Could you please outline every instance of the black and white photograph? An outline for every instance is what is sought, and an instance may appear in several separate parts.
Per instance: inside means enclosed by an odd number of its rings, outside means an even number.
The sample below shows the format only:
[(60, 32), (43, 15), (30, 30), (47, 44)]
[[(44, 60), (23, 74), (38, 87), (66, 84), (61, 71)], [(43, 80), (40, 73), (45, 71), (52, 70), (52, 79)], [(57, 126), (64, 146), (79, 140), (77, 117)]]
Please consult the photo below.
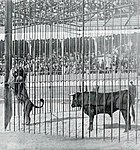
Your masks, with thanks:
[(0, 0), (0, 108), (0, 150), (140, 150), (140, 0)]

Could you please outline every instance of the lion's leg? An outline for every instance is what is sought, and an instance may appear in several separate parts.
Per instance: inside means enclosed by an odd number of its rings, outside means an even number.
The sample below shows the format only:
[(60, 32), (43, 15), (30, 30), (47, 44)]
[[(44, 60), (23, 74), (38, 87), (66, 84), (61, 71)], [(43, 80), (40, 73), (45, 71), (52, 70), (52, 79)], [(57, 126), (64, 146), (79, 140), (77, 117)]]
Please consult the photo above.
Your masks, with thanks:
[(30, 119), (31, 121), (30, 117), (30, 113), (32, 109), (32, 107), (33, 107), (31, 102), (29, 100), (25, 107), (24, 114), (25, 112), (26, 123), (27, 125), (30, 124)]
[(127, 110), (123, 110), (121, 111), (123, 116), (123, 117), (125, 121), (125, 131), (123, 132), (126, 132), (131, 129), (131, 120), (130, 111), (129, 114), (129, 119), (127, 116)]
[(29, 110), (27, 110), (25, 114), (26, 118), (26, 124), (29, 125), (31, 120), (30, 115), (31, 109)]
[(85, 113), (89, 116), (89, 130), (92, 131), (93, 130), (93, 126), (94, 114), (95, 116), (94, 112), (94, 108), (87, 106), (85, 106), (84, 109), (85, 109)]
[(26, 125), (29, 125), (30, 123), (30, 114), (26, 112), (25, 114), (26, 118)]

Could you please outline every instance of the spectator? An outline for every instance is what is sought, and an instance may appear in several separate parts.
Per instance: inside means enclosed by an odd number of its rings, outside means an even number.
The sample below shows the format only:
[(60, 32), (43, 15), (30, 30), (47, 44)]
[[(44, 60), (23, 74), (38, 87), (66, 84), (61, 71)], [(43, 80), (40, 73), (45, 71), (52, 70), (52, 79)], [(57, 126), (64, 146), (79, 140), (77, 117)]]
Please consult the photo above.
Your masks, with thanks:
[(135, 105), (136, 92), (136, 87), (133, 83), (133, 81), (130, 81), (129, 90), (131, 97), (133, 105), (134, 103)]
[(101, 69), (104, 70), (105, 64), (104, 65), (104, 60), (102, 59), (101, 65)]

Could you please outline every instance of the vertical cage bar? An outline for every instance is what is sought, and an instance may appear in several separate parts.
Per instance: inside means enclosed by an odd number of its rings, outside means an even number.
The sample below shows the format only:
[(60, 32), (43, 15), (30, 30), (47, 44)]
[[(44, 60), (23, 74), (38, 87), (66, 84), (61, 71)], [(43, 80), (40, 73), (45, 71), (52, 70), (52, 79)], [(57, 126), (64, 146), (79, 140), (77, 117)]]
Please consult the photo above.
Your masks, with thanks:
[(64, 113), (65, 109), (64, 111), (65, 108), (64, 103), (65, 105), (64, 100), (65, 96), (64, 95), (64, 85), (65, 81), (64, 68), (64, 23), (63, 26), (63, 33), (62, 46), (62, 61), (63, 59), (62, 66), (62, 104), (63, 102), (62, 107), (62, 119), (63, 117), (62, 126), (62, 131), (63, 137), (65, 133), (63, 132), (65, 132), (64, 127), (65, 127), (64, 124), (64, 116), (65, 118)]
[[(37, 72), (36, 67), (37, 69), (36, 58), (36, 50), (37, 52), (36, 44), (36, 40), (37, 36), (36, 33), (37, 35), (36, 31), (37, 33), (36, 26), (35, 24), (34, 27), (34, 51), (33, 56), (34, 60), (33, 67), (34, 65), (33, 70), (34, 75), (33, 80), (34, 78), (33, 83), (33, 94), (34, 92), (33, 101), (35, 105), (36, 103), (35, 104), (37, 96), (36, 92), (37, 88), (36, 87), (36, 80)], [(35, 128), (36, 114), (36, 110), (34, 106), (34, 115), (33, 113), (34, 117), (34, 130), (33, 128), (35, 134), (36, 130)]]
[[(59, 72), (59, 68), (57, 71), (57, 77), (56, 81), (57, 79), (56, 84), (57, 82), (56, 86), (57, 90), (56, 91), (57, 95), (56, 102), (56, 108), (57, 106), (56, 111), (57, 122), (56, 125), (56, 132), (58, 136), (58, 132), (59, 126), (58, 121), (59, 109), (58, 111), (59, 106), (58, 108), (59, 105), (58, 104), (59, 100), (57, 99), (61, 98), (59, 96), (59, 89), (58, 91), (59, 87), (59, 83), (58, 85), (59, 79), (59, 74), (62, 74), (60, 73)], [(60, 61), (59, 54), (60, 53), (59, 50), (59, 32), (58, 21), (56, 24), (56, 30), (57, 34), (56, 32), (57, 36), (57, 41), (56, 45), (57, 51), (56, 49), (57, 57), (58, 65), (60, 65)], [(62, 66), (58, 66), (58, 68), (60, 67)], [(57, 12), (58, 14), (58, 11)]]
[[(105, 140), (105, 135), (106, 137), (105, 132), (105, 124), (106, 122), (105, 117), (105, 113), (106, 109), (105, 111), (106, 107), (105, 109), (106, 103), (106, 77), (105, 68), (102, 70), (104, 71), (103, 76), (103, 90), (104, 88), (103, 93), (104, 93), (103, 96), (103, 108), (104, 106), (103, 110), (104, 108), (103, 121), (103, 140)], [(105, 0), (104, 2), (104, 8), (103, 13), (105, 17), (104, 18), (104, 25), (105, 23), (103, 30), (104, 28), (104, 32), (103, 47), (104, 57), (104, 61), (106, 61), (106, 16), (107, 10), (105, 8)]]
[[(13, 26), (14, 32), (13, 30), (14, 37), (13, 35), (13, 40), (12, 45), (13, 43), (13, 49), (12, 53), (13, 55), (12, 62), (12, 66), (11, 71), (13, 67), (14, 69), (15, 65), (15, 61), (16, 63), (15, 59), (16, 47), (16, 32), (15, 27), (16, 29), (16, 25), (14, 22)], [(14, 131), (16, 131), (16, 99), (13, 93), (12, 98), (13, 100), (14, 98), (13, 106), (14, 104), (14, 108), (12, 109), (14, 109), (13, 111), (14, 115), (13, 113), (14, 117), (14, 120), (13, 118), (14, 124)], [(17, 18), (16, 17), (15, 11), (14, 10), (14, 14), (13, 19)], [(15, 8), (16, 8), (14, 5), (13, 9), (15, 10)], [(17, 0), (13, 1), (16, 2), (16, 1)]]
[[(121, 116), (121, 89), (122, 91), (121, 82), (122, 81), (121, 76), (122, 75), (120, 70), (119, 77), (119, 135), (118, 139), (120, 143), (121, 139), (121, 134), (120, 130)], [(120, 46), (119, 44), (120, 47), (120, 50), (119, 55), (121, 55), (122, 49), (122, 32), (120, 33), (119, 36), (120, 40), (119, 41)], [(120, 9), (120, 15), (119, 13), (120, 19), (120, 28), (118, 27), (119, 28), (117, 29), (122, 31), (122, 14), (122, 9)], [(121, 68), (121, 63), (120, 66), (119, 68)]]
[(51, 109), (53, 109), (52, 105), (53, 95), (52, 96), (53, 92), (52, 94), (53, 88), (53, 70), (52, 66), (53, 68), (52, 64), (53, 66), (52, 61), (52, 44), (53, 30), (53, 25), (51, 22), (50, 27), (50, 32), (49, 47), (49, 51), (50, 63), (49, 70), (49, 74), (50, 80), (49, 78), (50, 82), (50, 88), (49, 86), (50, 90), (50, 123), (51, 121), (50, 126), (50, 132), (52, 136), (52, 131), (53, 133), (52, 128), (52, 114), (53, 110)]
[[(138, 76), (139, 72), (139, 63), (140, 65), (139, 57), (139, 53), (140, 49), (139, 46), (139, 42), (140, 38), (139, 37), (139, 33), (137, 33), (136, 36), (137, 41), (136, 46), (137, 51), (136, 52), (136, 75), (137, 73), (136, 78), (137, 78), (136, 81), (136, 85), (137, 83), (136, 88), (136, 100), (135, 104), (136, 108), (135, 106), (136, 110), (136, 115), (135, 122), (136, 136), (136, 145), (138, 142), (138, 121), (139, 113), (138, 115), (139, 110), (138, 112), (139, 108), (138, 102), (139, 100), (139, 93), (138, 95), (139, 91), (138, 93), (139, 87), (139, 83), (138, 78), (139, 80), (139, 74)], [(139, 18), (140, 14), (138, 8), (137, 11), (138, 19), (137, 17), (138, 23), (137, 27), (138, 26), (139, 28), (140, 22)], [(139, 0), (137, 0), (137, 5), (139, 6), (140, 3)]]
[[(42, 71), (42, 65), (41, 65), (43, 62), (42, 45), (42, 39), (43, 41), (42, 36), (42, 32), (43, 34), (42, 29), (41, 16), (42, 8), (41, 10), (42, 4), (40, 0), (39, 3), (39, 8), (40, 12), (39, 17), (39, 25), (40, 23), (39, 28), (39, 35), (40, 33), (39, 40), (39, 60), (40, 58), (39, 63), (39, 87), (38, 92), (39, 90), (39, 95), (37, 101), (41, 98), (42, 92), (42, 84), (40, 83), (42, 83), (41, 79), (43, 72), (42, 73), (43, 69)], [(41, 133), (41, 109), (39, 109), (39, 133)], [(41, 103), (39, 100), (39, 105), (40, 107)]]
[[(95, 28), (97, 31), (97, 35), (94, 39), (95, 51), (95, 71), (96, 75), (94, 76), (96, 76), (95, 80), (96, 88), (96, 114), (98, 113), (98, 89), (97, 91), (98, 84), (99, 80), (100, 82), (99, 77), (99, 73), (97, 64), (98, 62), (98, 49), (99, 43), (98, 45), (99, 41), (98, 43), (99, 39), (98, 41), (99, 35), (98, 34), (99, 26), (98, 28), (99, 24), (98, 19), (99, 21), (98, 15), (97, 17), (97, 25), (96, 23), (97, 27)], [(96, 138), (98, 138), (98, 115), (96, 115), (96, 133)], [(98, 8), (97, 10), (97, 15), (98, 13)]]
[(48, 90), (47, 80), (48, 72), (47, 68), (48, 70), (47, 63), (47, 45), (46, 47), (47, 41), (46, 43), (47, 39), (46, 35), (47, 29), (45, 28), (47, 28), (45, 23), (44, 28), (45, 36), (45, 40), (44, 44), (46, 45), (44, 45), (45, 53), (44, 51), (45, 55), (45, 65), (44, 63), (45, 67), (45, 72), (44, 70), (45, 76), (45, 81), (43, 82), (45, 82), (44, 86), (45, 86), (44, 90), (45, 96), (44, 95), (45, 103), (45, 107), (44, 105), (45, 113), (45, 117), (44, 115), (45, 119), (44, 117), (45, 123), (45, 128), (44, 126), (45, 132), (46, 135), (47, 133), (47, 100), (45, 99), (49, 98), (45, 95), (48, 95), (47, 88)]
[[(128, 78), (127, 81), (128, 79), (127, 85), (128, 83), (128, 93), (127, 108), (127, 141), (131, 140), (130, 139), (130, 133), (129, 132), (131, 124), (131, 120), (130, 117), (131, 119), (130, 114), (130, 101), (131, 103), (130, 98), (130, 91), (129, 87), (130, 81), (130, 59), (131, 55), (130, 57), (131, 44), (130, 41), (131, 43), (130, 39), (131, 41), (129, 31), (130, 23), (129, 21), (128, 25), (127, 30), (128, 41), (127, 39), (128, 47), (128, 69), (127, 70), (128, 74)], [(130, 12), (131, 6), (128, 7), (129, 10), (128, 15), (128, 20), (130, 17)], [(130, 0), (127, 1), (130, 3)]]
[(84, 12), (85, 6), (85, 1), (83, 0), (82, 3), (82, 138), (84, 138), (84, 69), (85, 65), (84, 64), (85, 60), (84, 62), (85, 54), (85, 32), (84, 34), (85, 28), (85, 15), (84, 17), (85, 10)]
[[(26, 68), (27, 66), (26, 71), (28, 71), (28, 83), (26, 83), (30, 86), (28, 87), (29, 89), (29, 96), (32, 102), (33, 98), (32, 95), (33, 95), (31, 91), (33, 90), (31, 90), (32, 86), (31, 86), (33, 81), (31, 76), (32, 74), (31, 75), (32, 67), (32, 61), (31, 63), (32, 59), (31, 61), (32, 57), (32, 47), (33, 33), (33, 27), (31, 25), (31, 13), (30, 9), (31, 5), (30, 4), (31, 4), (31, 0), (29, 0), (29, 4), (28, 3), (29, 11), (29, 21), (28, 25), (29, 25), (28, 29), (28, 33), (27, 34), (26, 32), (27, 36), (26, 40), (28, 40), (28, 46), (27, 44), (29, 52), (28, 53), (27, 58), (25, 64), (26, 62)], [(29, 123), (29, 129), (28, 127), (29, 130), (29, 134), (31, 129), (30, 124)], [(24, 125), (25, 123), (25, 115), (24, 117)]]
[[(70, 125), (71, 125), (71, 122), (70, 119), (71, 119), (71, 106), (70, 105), (71, 102), (70, 102), (70, 94), (68, 98), (69, 99), (69, 137), (70, 137), (71, 133), (70, 131), (71, 131), (71, 126)], [(69, 81), (69, 89), (68, 89), (69, 93), (70, 93), (70, 86), (71, 86), (70, 73), (68, 78), (68, 81)], [(70, 29), (68, 29), (69, 30), (69, 39), (71, 39), (71, 25), (69, 25), (69, 27)], [(71, 44), (69, 44), (69, 52), (71, 52), (71, 47), (70, 46)], [(71, 5), (71, 0), (69, 0), (69, 9)], [(69, 10), (69, 13), (71, 15), (71, 10)], [(65, 55), (66, 55), (66, 51), (65, 51)], [(71, 42), (70, 40), (69, 42)], [(67, 84), (66, 84), (67, 87)], [(73, 41), (72, 41), (73, 42)], [(72, 43), (73, 44), (73, 43)], [(66, 63), (66, 62), (65, 62)]]
[[(16, 58), (17, 64), (17, 68), (20, 64), (20, 60), (21, 52), (20, 47), (21, 49), (21, 41), (22, 37), (20, 34), (19, 37), (17, 35), (17, 51), (18, 49)], [(20, 125), (21, 121), (21, 115), (20, 117), (21, 113), (21, 107), (19, 106), (21, 106), (19, 102), (18, 101), (17, 99), (17, 103), (18, 107), (17, 105), (18, 117), (18, 129), (20, 132), (21, 128), (20, 130), (21, 123)], [(19, 15), (21, 15), (21, 2), (22, 4), (21, 0), (19, 3), (19, 7), (20, 11), (19, 10)], [(20, 88), (18, 85), (18, 90), (19, 92)], [(21, 27), (21, 34), (23, 32)], [(15, 81), (16, 83), (18, 82), (16, 81)], [(18, 35), (18, 32), (17, 33)]]
[[(113, 106), (113, 102), (114, 98), (113, 94), (114, 88), (114, 84), (113, 80), (114, 82), (114, 77), (113, 73), (112, 68), (110, 68), (111, 76), (111, 89), (112, 87), (111, 94), (111, 117), (112, 115), (111, 120), (111, 141), (113, 141), (113, 108), (114, 110)], [(114, 45), (114, 39), (113, 35), (114, 29), (114, 17), (112, 13), (112, 29), (111, 42), (111, 47), (113, 51)], [(117, 72), (118, 74), (118, 71)]]
[[(23, 5), (24, 10), (24, 14), (23, 17), (24, 15), (23, 24), (23, 37), (22, 42), (20, 46), (21, 47), (22, 45), (22, 50), (24, 50), (20, 53), (22, 53), (20, 57), (20, 59), (24, 59), (20, 61), (22, 61), (21, 64), (25, 72), (25, 65), (24, 61), (26, 57), (27, 59), (25, 52), (27, 52), (26, 45), (26, 34), (27, 30), (26, 26), (26, 22), (25, 17), (26, 19), (26, 14), (25, 1), (23, 3), (24, 7)], [(25, 116), (26, 115), (22, 116), (22, 106), (23, 107), (21, 104), (21, 117), (24, 117), (23, 118), (24, 125), (23, 126), (23, 131), (26, 132), (25, 129), (26, 131), (25, 126)], [(30, 124), (29, 126), (29, 133), (30, 131)], [(25, 105), (24, 103), (24, 108), (23, 109), (25, 109)], [(25, 90), (23, 94), (25, 95)], [(22, 118), (21, 119), (21, 124), (22, 122)], [(21, 49), (20, 50), (21, 52)]]
[[(76, 16), (75, 18), (76, 26), (76, 30), (75, 43), (75, 49), (76, 55), (77, 55), (78, 49), (78, 43), (77, 30), (78, 30), (77, 25), (77, 18)], [(77, 134), (77, 129), (78, 131), (77, 124), (77, 108), (76, 106), (75, 113), (75, 118), (76, 116), (75, 121), (75, 137), (76, 139), (78, 135)], [(77, 81), (78, 81), (77, 74), (77, 68), (78, 70), (77, 65), (77, 57), (76, 58), (76, 80), (75, 78), (76, 82), (76, 89), (75, 89), (77, 93), (78, 88)], [(77, 17), (77, 6), (76, 8), (76, 15)], [(79, 62), (78, 61), (78, 63), (79, 63)], [(72, 85), (71, 84), (71, 86), (72, 86)], [(80, 90), (80, 92), (81, 92), (81, 91)]]

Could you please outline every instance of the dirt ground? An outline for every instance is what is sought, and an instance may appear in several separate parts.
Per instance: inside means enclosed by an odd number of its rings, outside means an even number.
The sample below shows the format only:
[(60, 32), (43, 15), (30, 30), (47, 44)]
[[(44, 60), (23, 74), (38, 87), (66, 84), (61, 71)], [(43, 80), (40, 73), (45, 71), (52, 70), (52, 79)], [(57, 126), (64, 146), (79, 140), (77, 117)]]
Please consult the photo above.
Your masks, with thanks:
[(136, 144), (136, 143), (132, 141), (128, 142), (116, 142), (112, 141), (111, 143), (110, 139), (106, 139), (105, 141), (102, 139), (98, 139), (98, 140), (94, 138), (88, 139), (77, 139), (60, 137), (56, 136), (52, 136), (37, 134), (33, 134), (17, 132), (16, 133), (12, 132), (1, 132), (0, 135), (0, 150), (36, 150), (34, 149), (42, 150), (139, 150), (140, 148), (140, 143)]
[[(28, 133), (27, 129), (25, 134), (22, 130), (20, 132), (16, 130), (16, 132), (8, 131), (5, 132), (1, 123), (0, 134), (0, 150), (36, 150), (34, 149), (43, 150), (140, 150), (140, 134), (138, 130), (138, 140), (136, 144), (135, 130), (134, 126), (129, 134), (130, 134), (130, 138), (128, 142), (127, 139), (127, 133), (123, 133), (124, 129), (121, 129), (121, 140), (119, 143), (117, 132), (118, 134), (117, 129), (113, 129), (114, 133), (113, 140), (111, 141), (110, 133), (108, 131), (111, 129), (106, 129), (107, 136), (104, 141), (103, 136), (97, 137), (99, 138), (93, 137), (89, 138), (86, 136), (83, 140), (81, 137), (77, 139), (74, 137), (67, 137), (53, 135), (52, 137), (48, 132), (46, 136), (44, 133), (39, 134), (39, 133), (34, 134), (31, 129), (31, 133)], [(1, 122), (3, 119), (2, 115), (0, 117)], [(3, 112), (1, 109), (0, 111), (1, 115)], [(92, 133), (94, 134), (95, 130)]]
[[(1, 122), (0, 133), (0, 150), (37, 150), (35, 149), (42, 150), (140, 150), (140, 134), (138, 130), (138, 140), (136, 145), (135, 130), (134, 126), (130, 132), (130, 137), (129, 141), (126, 140), (127, 136), (127, 133), (123, 133), (124, 129), (121, 129), (121, 141), (119, 142), (117, 135), (116, 129), (113, 129), (114, 133), (113, 139), (111, 142), (110, 134), (108, 131), (111, 129), (106, 129), (107, 134), (108, 133), (106, 138), (104, 142), (103, 137), (102, 135), (98, 138), (94, 137), (96, 136), (90, 138), (86, 137), (83, 140), (81, 137), (77, 139), (74, 137), (67, 137), (53, 135), (52, 137), (48, 132), (46, 136), (44, 133), (39, 134), (39, 133), (34, 134), (31, 129), (31, 133), (20, 131), (20, 132), (16, 130), (16, 132), (8, 131), (5, 132), (3, 128), (3, 115), (1, 115), (0, 118)], [(3, 109), (0, 109), (0, 114), (3, 114)], [(92, 132), (94, 135), (95, 130)], [(102, 129), (98, 129), (101, 130), (102, 132)]]

